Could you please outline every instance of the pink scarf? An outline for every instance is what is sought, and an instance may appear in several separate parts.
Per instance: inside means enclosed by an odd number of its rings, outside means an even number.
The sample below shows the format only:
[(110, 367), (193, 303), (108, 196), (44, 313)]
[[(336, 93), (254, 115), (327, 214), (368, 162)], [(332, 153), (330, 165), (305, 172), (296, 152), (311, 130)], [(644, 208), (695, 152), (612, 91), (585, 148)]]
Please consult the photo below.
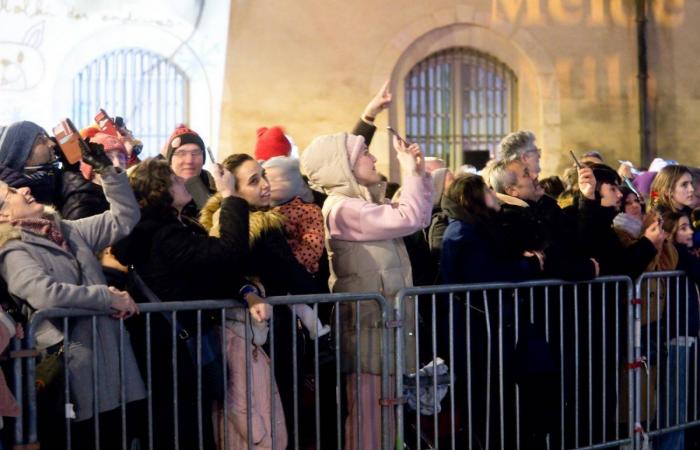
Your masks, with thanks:
[(13, 227), (17, 227), (24, 231), (43, 237), (49, 240), (65, 250), (70, 252), (70, 249), (64, 238), (59, 226), (55, 221), (41, 218), (30, 218), (26, 219), (20, 219), (12, 221), (11, 224)]

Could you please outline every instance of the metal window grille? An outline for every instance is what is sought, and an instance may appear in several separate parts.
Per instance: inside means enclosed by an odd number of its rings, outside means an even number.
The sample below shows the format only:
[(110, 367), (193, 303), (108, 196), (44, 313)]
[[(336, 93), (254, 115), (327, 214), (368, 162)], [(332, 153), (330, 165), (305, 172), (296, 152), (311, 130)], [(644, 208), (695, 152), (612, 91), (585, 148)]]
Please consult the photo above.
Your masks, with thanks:
[(122, 116), (135, 137), (143, 141), (144, 147), (142, 156), (153, 156), (157, 155), (176, 125), (187, 121), (188, 113), (188, 81), (184, 72), (168, 60), (162, 56), (142, 49), (131, 48), (112, 51), (92, 61), (75, 76), (73, 82), (73, 119), (77, 126), (84, 127), (93, 123), (95, 114), (103, 107), (111, 117)]
[(426, 154), (444, 159), (450, 168), (474, 160), (468, 152), (481, 151), (483, 157), (493, 157), (497, 146), (501, 139), (515, 128), (516, 88), (517, 79), (512, 70), (493, 57), (470, 48), (452, 48), (436, 53), (419, 62), (405, 78), (405, 103), (406, 133), (408, 139), (421, 144)]

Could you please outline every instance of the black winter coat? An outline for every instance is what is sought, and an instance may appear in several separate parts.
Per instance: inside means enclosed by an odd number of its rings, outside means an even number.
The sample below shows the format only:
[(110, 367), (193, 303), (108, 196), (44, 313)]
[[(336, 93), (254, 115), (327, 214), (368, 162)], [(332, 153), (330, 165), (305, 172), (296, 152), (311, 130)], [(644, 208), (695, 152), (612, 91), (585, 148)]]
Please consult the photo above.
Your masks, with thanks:
[(109, 204), (100, 185), (94, 183), (84, 178), (81, 172), (67, 171), (62, 173), (62, 180), (61, 203), (58, 207), (61, 215), (64, 219), (71, 220), (75, 220), (99, 214), (109, 209)]
[(600, 266), (600, 275), (626, 275), (635, 280), (646, 268), (656, 255), (657, 251), (653, 244), (645, 237), (641, 237), (637, 242), (625, 248), (612, 227), (612, 221), (618, 213), (617, 209), (612, 207), (601, 207), (599, 200), (590, 200), (580, 197), (575, 203), (564, 210), (568, 228), (577, 232), (575, 251), (579, 256), (596, 259)]

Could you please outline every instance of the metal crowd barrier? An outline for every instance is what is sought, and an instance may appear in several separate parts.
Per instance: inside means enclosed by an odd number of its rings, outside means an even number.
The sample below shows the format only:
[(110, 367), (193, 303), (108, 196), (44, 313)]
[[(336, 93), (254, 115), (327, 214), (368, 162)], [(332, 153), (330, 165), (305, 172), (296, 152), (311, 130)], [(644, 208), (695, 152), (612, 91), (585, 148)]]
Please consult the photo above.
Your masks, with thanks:
[[(131, 449), (137, 439), (141, 449), (167, 448), (198, 449), (259, 448), (253, 440), (254, 421), (259, 418), (252, 417), (253, 385), (261, 380), (253, 379), (253, 360), (263, 357), (260, 349), (252, 344), (251, 315), (245, 311), (245, 443), (233, 444), (227, 424), (234, 413), (229, 394), (230, 382), (223, 382), (223, 408), (207, 410), (204, 391), (213, 387), (207, 386), (202, 371), (202, 339), (207, 317), (213, 316), (220, 330), (226, 330), (227, 313), (243, 307), (235, 300), (202, 300), (140, 304), (140, 326), (144, 326), (145, 348), (136, 348), (130, 322), (135, 319), (118, 320), (119, 338), (119, 380), (124, 380), (125, 343), (130, 333), (134, 352), (145, 357), (146, 367), (141, 367), (141, 374), (148, 394), (145, 402), (126, 403), (124, 383), (120, 383), (119, 429), (118, 436), (108, 435), (113, 440), (105, 442), (102, 414), (94, 414), (90, 426), (93, 436), (85, 437), (85, 426), (75, 433), (75, 421), (71, 419), (72, 384), (81, 382), (69, 378), (68, 363), (64, 365), (65, 425), (65, 437), (41, 443), (41, 448), (112, 448)], [(340, 339), (340, 305), (356, 304), (355, 332), (359, 331), (361, 311), (373, 304), (380, 314), (382, 326), (388, 323), (389, 304), (379, 294), (347, 294), (271, 297), (267, 299), (273, 308), (265, 352), (269, 355), (270, 371), (270, 436), (264, 437), (273, 449), (294, 448), (342, 448), (343, 412), (346, 405), (342, 387), (346, 377), (359, 376), (359, 363), (353, 373), (341, 373), (341, 348), (332, 341)], [(34, 314), (29, 323), (24, 344), (24, 378), (21, 358), (15, 360), (15, 392), (18, 402), (24, 406), (23, 417), (15, 422), (15, 441), (18, 448), (39, 448), (39, 431), (36, 380), (36, 331), (42, 322), (49, 320), (63, 332), (65, 342), (71, 341), (71, 326), (76, 319), (91, 321), (93, 348), (97, 348), (97, 318), (101, 316), (93, 311), (66, 309), (46, 309)], [(178, 423), (182, 410), (190, 405), (180, 404), (183, 391), (178, 389), (178, 367), (184, 361), (179, 340), (183, 338), (175, 327), (169, 327), (169, 356), (172, 390), (169, 408), (172, 412), (160, 410), (153, 400), (153, 394), (165, 380), (154, 379), (153, 372), (167, 369), (151, 365), (153, 356), (168, 349), (161, 346), (163, 336), (152, 336), (156, 320), (162, 320), (163, 313), (169, 314), (174, 323), (181, 314), (196, 315), (196, 344), (196, 386), (191, 386), (196, 393), (196, 441), (184, 443), (178, 434), (186, 424)], [(325, 355), (334, 366), (320, 374), (320, 339), (308, 340), (289, 306), (302, 304), (311, 306), (317, 318), (330, 321), (334, 331)], [(386, 350), (388, 331), (381, 334), (382, 373), (381, 378), (382, 399), (387, 401), (384, 406), (377, 405), (382, 417), (381, 429), (388, 429), (392, 403), (389, 397), (389, 379), (385, 369), (389, 363)], [(280, 411), (275, 396), (281, 375), (292, 379), (288, 397), (293, 400)], [(91, 352), (93, 410), (98, 411), (100, 393), (98, 387), (98, 352)], [(171, 414), (173, 436), (161, 436), (153, 425), (165, 414)], [(226, 333), (220, 332), (223, 363), (221, 380), (228, 380), (229, 374)], [(224, 418), (217, 428), (216, 417), (211, 420), (216, 436), (207, 436), (207, 416), (216, 416), (215, 411)], [(291, 371), (283, 374), (275, 372), (275, 362), (291, 359)], [(277, 425), (283, 418), (287, 417), (287, 447), (281, 440)], [(309, 395), (302, 396), (301, 389), (314, 391), (312, 405), (307, 405)], [(391, 436), (382, 437), (382, 449), (390, 450)], [(321, 405), (323, 397), (332, 398), (332, 410)], [(64, 361), (72, 358), (70, 346), (64, 344)], [(363, 433), (362, 418), (358, 416), (355, 434)], [(133, 429), (133, 422), (143, 420), (146, 430)], [(318, 309), (325, 306), (332, 308), (324, 319)], [(299, 353), (310, 341), (313, 348), (304, 355)], [(356, 356), (364, 352), (357, 341)], [(292, 354), (280, 350), (286, 343)], [(280, 329), (288, 330), (290, 335), (280, 335)], [(321, 384), (325, 386), (327, 396), (321, 394)], [(307, 442), (307, 435), (313, 435), (313, 442)], [(328, 437), (328, 430), (333, 430), (333, 437)], [(266, 405), (259, 407), (265, 415)], [(138, 403), (136, 410), (130, 406)]]
[[(604, 277), (587, 282), (570, 283), (557, 280), (543, 281), (419, 287), (401, 290), (395, 300), (395, 314), (402, 314), (406, 299), (415, 298), (415, 359), (420, 367), (439, 358), (447, 362), (450, 376), (409, 377), (417, 387), (407, 390), (419, 393), (423, 384), (425, 396), (417, 395), (415, 411), (410, 413), (405, 407), (396, 407), (399, 448), (448, 448), (523, 449), (606, 448), (632, 444), (632, 409), (624, 406), (622, 385), (632, 382), (632, 373), (626, 370), (626, 361), (632, 361), (631, 333), (632, 311), (633, 285), (629, 277)], [(407, 393), (401, 371), (407, 356), (398, 345), (396, 391)], [(442, 410), (438, 413), (440, 384), (447, 388)], [(401, 330), (396, 331), (396, 340), (402, 342)], [(628, 389), (627, 404), (632, 404), (631, 393)], [(421, 415), (422, 403), (430, 405)]]
[[(105, 418), (95, 414), (88, 434), (71, 419), (69, 405), (64, 413), (64, 442), (41, 442), (42, 448), (130, 448), (129, 438), (137, 438), (141, 448), (257, 448), (258, 442), (253, 442), (253, 385), (261, 385), (252, 370), (255, 359), (269, 355), (269, 391), (281, 393), (283, 412), (271, 394), (269, 407), (262, 408), (270, 417), (269, 448), (286, 448), (342, 449), (348, 433), (355, 433), (355, 449), (362, 449), (358, 437), (380, 427), (382, 449), (524, 449), (681, 448), (689, 430), (700, 425), (698, 410), (698, 352), (691, 305), (698, 302), (696, 285), (681, 272), (646, 273), (634, 284), (628, 277), (606, 277), (579, 283), (550, 280), (527, 282), (419, 287), (401, 290), (391, 306), (379, 293), (272, 297), (267, 300), (275, 306), (264, 351), (252, 344), (251, 316), (245, 312), (245, 419), (231, 407), (230, 382), (223, 381), (223, 399), (209, 409), (204, 392), (211, 388), (202, 374), (202, 333), (212, 315), (220, 331), (227, 328), (227, 313), (243, 307), (233, 299), (140, 304), (145, 346), (137, 348), (132, 320), (119, 320), (119, 380), (124, 379), (124, 347), (129, 331), (133, 348), (147, 362), (141, 371), (148, 395), (135, 409), (126, 404), (123, 384), (120, 393), (120, 407), (109, 420), (119, 429), (109, 442), (99, 441)], [(367, 423), (357, 407), (355, 420), (347, 423), (346, 381), (360, 387), (360, 357), (352, 368), (343, 367), (342, 339), (341, 308), (355, 303), (353, 332), (358, 335), (363, 308), (372, 308), (380, 315), (375, 327), (381, 330), (381, 398), (374, 407), (381, 412), (381, 425)], [(15, 448), (38, 449), (39, 431), (36, 380), (36, 329), (48, 319), (70, 340), (74, 320), (89, 320), (94, 342), (99, 316), (90, 311), (53, 309), (36, 312), (29, 323), (24, 343), (13, 342), (14, 372), (13, 390), (23, 414), (14, 427)], [(179, 410), (185, 409), (178, 386), (178, 365), (184, 363), (175, 327), (158, 339), (152, 334), (164, 312), (174, 320), (181, 315), (195, 316), (197, 352), (196, 376), (191, 381), (195, 400), (195, 444), (179, 442)], [(332, 339), (309, 339), (288, 305), (311, 305), (315, 316), (333, 328)], [(168, 412), (153, 403), (153, 395), (165, 381), (172, 384)], [(246, 437), (234, 447), (227, 424), (237, 413)], [(99, 404), (97, 353), (91, 354), (94, 410)], [(171, 415), (174, 436), (162, 436), (153, 423)], [(70, 400), (73, 380), (64, 366), (63, 394)], [(228, 353), (222, 352), (221, 380), (229, 380)], [(152, 357), (168, 351), (165, 367), (152, 367)], [(357, 339), (353, 354), (358, 357), (368, 352)], [(171, 380), (153, 379), (154, 372), (171, 372)], [(216, 437), (206, 436), (208, 415)], [(226, 332), (220, 334), (222, 349), (226, 349)], [(363, 401), (360, 389), (355, 390), (357, 404)], [(63, 356), (71, 357), (69, 346)], [(172, 437), (173, 445), (163, 443)]]
[(637, 399), (635, 415), (637, 419), (635, 439), (636, 448), (641, 448), (650, 441), (653, 448), (668, 449), (685, 448), (689, 437), (686, 430), (695, 428), (693, 449), (698, 445), (697, 427), (700, 423), (698, 412), (698, 295), (695, 283), (681, 271), (644, 273), (636, 283), (635, 328), (637, 332), (635, 338), (635, 395)]

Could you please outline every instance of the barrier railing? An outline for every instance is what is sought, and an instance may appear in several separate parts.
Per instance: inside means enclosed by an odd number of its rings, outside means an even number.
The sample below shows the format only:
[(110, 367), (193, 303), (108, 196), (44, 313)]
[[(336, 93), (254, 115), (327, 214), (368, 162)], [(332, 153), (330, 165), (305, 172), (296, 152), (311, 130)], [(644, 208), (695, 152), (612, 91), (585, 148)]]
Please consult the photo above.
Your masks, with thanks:
[[(632, 361), (632, 348), (626, 344), (632, 337), (626, 323), (631, 323), (632, 281), (626, 277), (605, 277), (587, 282), (576, 283), (548, 280), (519, 283), (498, 283), (420, 287), (405, 289), (398, 293), (394, 307), (397, 315), (404, 311), (406, 299), (415, 299), (415, 347), (413, 359), (423, 364), (445, 359), (449, 368), (447, 409), (439, 413), (439, 377), (416, 377), (414, 391), (420, 393), (427, 380), (427, 398), (416, 395), (414, 419), (408, 427), (404, 426), (404, 408), (397, 408), (399, 442), (404, 443), (403, 431), (412, 428), (413, 435), (405, 441), (409, 448), (574, 448), (606, 448), (631, 443), (632, 411), (620, 408), (622, 375), (631, 383), (631, 374), (624, 374), (625, 361)], [(407, 356), (400, 351), (397, 355), (397, 365), (402, 368)], [(404, 392), (403, 377), (397, 376), (397, 391)], [(432, 423), (420, 419), (425, 414), (432, 416)], [(429, 343), (422, 342), (421, 334), (428, 334)], [(420, 414), (425, 402), (431, 406)], [(396, 331), (397, 340), (401, 341), (401, 330)]]
[(636, 282), (635, 326), (636, 332), (635, 347), (635, 360), (638, 368), (635, 372), (635, 384), (637, 431), (635, 438), (637, 448), (641, 448), (645, 440), (653, 439), (655, 448), (668, 449), (685, 447), (686, 429), (700, 425), (698, 413), (698, 296), (695, 284), (682, 271), (644, 273)]
[[(272, 297), (267, 300), (274, 306), (269, 326), (257, 323), (234, 299), (140, 304), (140, 319), (116, 320), (92, 311), (54, 309), (35, 312), (25, 333), (24, 345), (13, 342), (13, 390), (23, 414), (15, 423), (13, 440), (19, 448), (35, 448), (42, 437), (56, 431), (56, 416), (47, 421), (37, 400), (48, 392), (37, 393), (37, 334), (49, 323), (65, 337), (57, 353), (63, 358), (59, 390), (62, 448), (129, 448), (138, 439), (141, 448), (317, 448), (383, 448), (594, 449), (626, 446), (641, 450), (651, 439), (658, 448), (682, 448), (686, 429), (698, 426), (697, 295), (695, 284), (680, 272), (645, 273), (635, 284), (628, 277), (606, 277), (584, 282), (543, 281), (419, 287), (401, 290), (391, 305), (377, 293)], [(129, 403), (132, 349), (145, 389), (145, 398)], [(212, 374), (208, 346), (213, 329), (222, 351), (221, 363)], [(115, 408), (105, 411), (109, 389), (101, 390), (105, 378), (117, 381)], [(312, 340), (308, 327), (308, 313), (312, 323), (331, 326), (333, 333)], [(114, 327), (115, 347), (107, 349), (99, 345), (110, 325)], [(41, 361), (57, 352), (57, 345), (41, 346)], [(92, 411), (103, 411), (82, 421), (87, 397)], [(74, 365), (87, 370), (85, 378), (75, 378)], [(187, 336), (170, 323), (186, 322)], [(104, 367), (107, 352), (118, 364)], [(184, 341), (195, 342), (191, 353)], [(41, 429), (51, 422), (55, 428)]]
[[(342, 448), (342, 411), (348, 405), (341, 394), (344, 377), (359, 376), (359, 364), (364, 352), (358, 339), (355, 349), (356, 370), (341, 369), (341, 360), (351, 355), (341, 354), (341, 346), (330, 343), (325, 350), (335, 367), (321, 375), (320, 339), (309, 339), (308, 333), (300, 328), (296, 309), (306, 305), (314, 323), (322, 317), (318, 307), (333, 307), (328, 317), (333, 319), (334, 337), (340, 342), (345, 332), (360, 333), (360, 321), (341, 327), (341, 310), (352, 303), (356, 319), (372, 309), (382, 327), (387, 322), (388, 304), (379, 294), (348, 294), (271, 297), (267, 299), (273, 307), (268, 327), (258, 322), (256, 330), (251, 315), (235, 300), (210, 300), (140, 304), (140, 319), (108, 320), (117, 327), (118, 345), (113, 350), (117, 355), (118, 367), (103, 367), (105, 353), (98, 343), (103, 338), (100, 320), (107, 315), (83, 310), (49, 309), (34, 313), (27, 330), (25, 349), (35, 349), (37, 332), (47, 321), (59, 328), (64, 337), (60, 352), (64, 362), (61, 390), (65, 399), (60, 416), (65, 418), (62, 436), (52, 435), (52, 441), (66, 441), (59, 448), (130, 448), (137, 438), (143, 448), (285, 448), (300, 448), (306, 435), (314, 434), (314, 448)], [(22, 420), (16, 420), (15, 439), (18, 444), (33, 447), (39, 442), (42, 416), (37, 407), (36, 359), (29, 356), (26, 360), (26, 436)], [(145, 384), (146, 395), (143, 401), (128, 401), (130, 359), (132, 346)], [(106, 377), (118, 384), (118, 410), (106, 412), (102, 397)], [(217, 330), (222, 362), (213, 374), (208, 362), (210, 330)], [(389, 400), (388, 361), (384, 356), (381, 361), (381, 400)], [(74, 399), (85, 396), (88, 388), (93, 412), (87, 421), (81, 421), (81, 404)], [(306, 387), (312, 380), (314, 395), (312, 420), (300, 391)], [(357, 391), (355, 437), (362, 434), (362, 399)], [(380, 429), (388, 428), (391, 401), (384, 406), (376, 405), (381, 417)], [(89, 367), (87, 379), (75, 380), (75, 358), (82, 358), (83, 368)], [(378, 354), (386, 356), (387, 332), (380, 332)], [(323, 387), (333, 400), (332, 410), (321, 404)], [(381, 448), (390, 449), (390, 436), (383, 436)], [(313, 342), (313, 350), (305, 355), (300, 353), (308, 342)], [(187, 326), (170, 326), (186, 319), (190, 319)], [(269, 332), (269, 338), (263, 346), (260, 336)], [(192, 353), (184, 341), (194, 342)], [(43, 347), (42, 354), (45, 359), (50, 353)], [(84, 353), (85, 346), (97, 350)], [(16, 387), (15, 391), (20, 395), (24, 389)], [(269, 397), (263, 405), (259, 400), (264, 397)], [(244, 361), (239, 356), (242, 349), (245, 354)], [(328, 429), (334, 432), (331, 440)]]

